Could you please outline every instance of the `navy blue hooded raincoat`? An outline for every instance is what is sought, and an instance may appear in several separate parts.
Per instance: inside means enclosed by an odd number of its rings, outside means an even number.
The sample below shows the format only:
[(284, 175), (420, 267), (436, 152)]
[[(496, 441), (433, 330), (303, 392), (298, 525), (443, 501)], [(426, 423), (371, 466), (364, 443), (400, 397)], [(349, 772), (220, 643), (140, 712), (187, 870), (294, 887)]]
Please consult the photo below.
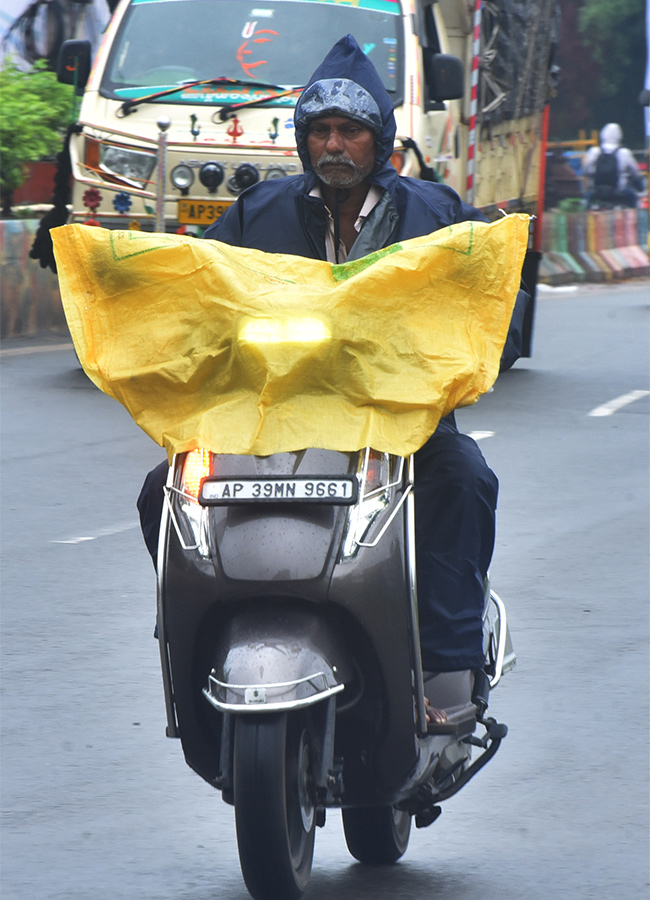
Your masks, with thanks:
[[(318, 180), (311, 166), (307, 146), (309, 120), (310, 85), (331, 82), (320, 113), (350, 115), (355, 99), (346, 88), (352, 82), (358, 85), (375, 100), (382, 120), (374, 127), (376, 144), (375, 168), (367, 180), (386, 191), (390, 209), (387, 216), (390, 222), (381, 237), (381, 243), (371, 249), (376, 250), (393, 243), (427, 234), (447, 225), (470, 219), (487, 221), (479, 211), (464, 203), (453, 190), (443, 185), (400, 177), (390, 162), (396, 129), (392, 103), (375, 68), (352, 36), (348, 35), (337, 42), (311, 78), (297, 105), (295, 117), (297, 149), (305, 172), (301, 175), (256, 184), (243, 193), (235, 204), (205, 232), (204, 237), (216, 239), (232, 245), (250, 247), (269, 252), (286, 253), (314, 258), (326, 259), (325, 242), (327, 216), (323, 200), (308, 195)], [(333, 106), (331, 81), (342, 84), (341, 102)], [(372, 127), (371, 112), (364, 108), (358, 118)], [(357, 258), (365, 253), (354, 249), (348, 258)]]
[[(368, 216), (347, 258), (352, 260), (384, 246), (432, 232), (444, 226), (470, 219), (485, 221), (483, 214), (464, 203), (452, 189), (439, 184), (400, 177), (390, 162), (396, 128), (392, 104), (378, 73), (350, 34), (339, 41), (316, 70), (298, 102), (295, 115), (297, 147), (305, 174), (259, 183), (244, 191), (237, 201), (204, 235), (232, 245), (326, 260), (327, 213), (323, 200), (309, 194), (318, 180), (310, 164), (307, 141), (310, 120), (317, 116), (342, 114), (361, 121), (374, 131), (376, 143), (375, 166), (367, 180), (384, 190), (382, 199)], [(484, 580), (493, 551), (498, 483), (473, 439), (458, 433), (453, 414), (442, 420), (433, 436), (415, 455), (416, 543), (421, 642), (424, 668), (429, 671), (449, 671), (480, 667), (483, 662), (482, 635)], [(154, 561), (165, 468), (164, 464), (149, 475), (139, 501), (143, 531)]]

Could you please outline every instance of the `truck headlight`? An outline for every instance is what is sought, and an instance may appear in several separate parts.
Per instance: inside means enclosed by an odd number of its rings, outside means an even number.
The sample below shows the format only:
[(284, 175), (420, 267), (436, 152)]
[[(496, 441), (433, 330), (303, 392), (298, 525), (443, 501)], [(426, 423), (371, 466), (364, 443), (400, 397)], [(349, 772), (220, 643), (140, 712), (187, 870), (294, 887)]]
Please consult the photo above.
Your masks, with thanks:
[(279, 166), (270, 166), (267, 171), (265, 175), (265, 180), (277, 180), (287, 176), (287, 172), (283, 167)]
[(134, 187), (142, 189), (150, 181), (156, 162), (155, 154), (131, 149), (121, 146), (102, 143), (100, 147), (100, 171), (120, 180)]
[(194, 181), (194, 174), (192, 170), (188, 165), (180, 164), (173, 168), (170, 174), (170, 179), (174, 187), (182, 191), (187, 191)]
[(207, 189), (210, 193), (214, 193), (223, 181), (225, 173), (223, 165), (217, 162), (209, 162), (202, 165), (199, 172), (199, 178), (201, 182)]
[(260, 178), (260, 174), (257, 168), (249, 163), (243, 163), (239, 165), (234, 174), (228, 181), (227, 186), (229, 191), (234, 194), (238, 194), (247, 188), (258, 182)]

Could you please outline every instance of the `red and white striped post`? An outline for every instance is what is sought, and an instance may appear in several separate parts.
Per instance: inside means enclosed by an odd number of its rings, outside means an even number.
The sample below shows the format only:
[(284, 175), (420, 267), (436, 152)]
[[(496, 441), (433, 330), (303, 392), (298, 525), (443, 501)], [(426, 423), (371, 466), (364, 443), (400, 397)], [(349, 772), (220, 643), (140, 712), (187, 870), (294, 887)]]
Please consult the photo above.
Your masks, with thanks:
[(466, 190), (466, 201), (473, 204), (475, 184), (475, 170), (477, 139), (476, 127), (478, 102), (478, 83), (480, 54), (481, 32), (482, 0), (475, 0), (473, 19), (473, 48), (469, 126)]

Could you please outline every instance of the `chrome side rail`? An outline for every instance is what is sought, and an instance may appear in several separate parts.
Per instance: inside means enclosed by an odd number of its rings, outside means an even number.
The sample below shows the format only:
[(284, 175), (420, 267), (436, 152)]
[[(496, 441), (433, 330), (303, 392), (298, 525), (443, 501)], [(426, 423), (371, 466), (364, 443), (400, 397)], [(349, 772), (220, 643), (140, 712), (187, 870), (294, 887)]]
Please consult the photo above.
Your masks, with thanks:
[[(157, 615), (156, 620), (158, 632), (158, 638), (167, 722), (166, 735), (171, 738), (179, 738), (179, 733), (174, 701), (174, 694), (171, 664), (166, 636), (163, 601), (165, 587), (164, 580), (164, 563), (168, 530), (167, 525), (171, 512), (171, 503), (167, 502), (163, 506), (159, 536), (157, 560)], [(173, 464), (169, 469), (167, 481), (168, 485), (172, 483), (174, 468)]]
[(498, 630), (495, 666), (494, 674), (490, 681), (490, 688), (493, 689), (499, 682), (503, 674), (508, 671), (515, 665), (516, 659), (509, 636), (507, 620), (507, 614), (505, 605), (497, 593), (490, 588), (490, 599), (496, 607), (497, 611), (497, 618), (496, 625)]
[[(209, 676), (208, 688), (203, 688), (203, 694), (210, 703), (221, 712), (251, 713), (272, 712), (297, 709), (312, 705), (345, 690), (345, 684), (329, 685), (325, 673), (321, 672), (288, 682), (257, 684), (233, 684), (220, 681), (213, 671)], [(224, 699), (220, 699), (219, 694), (227, 696), (228, 693), (234, 694), (239, 702), (229, 702)], [(297, 696), (301, 688), (313, 689), (311, 693), (301, 697)], [(284, 698), (291, 694), (295, 695), (289, 699), (272, 699), (269, 695)]]

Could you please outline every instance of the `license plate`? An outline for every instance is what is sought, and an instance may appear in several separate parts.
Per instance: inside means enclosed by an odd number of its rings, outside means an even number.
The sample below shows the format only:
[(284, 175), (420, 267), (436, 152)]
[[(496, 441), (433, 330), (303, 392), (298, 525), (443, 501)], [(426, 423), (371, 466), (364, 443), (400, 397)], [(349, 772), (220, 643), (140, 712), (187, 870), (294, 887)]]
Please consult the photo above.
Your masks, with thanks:
[(200, 501), (203, 505), (218, 505), (269, 502), (277, 503), (298, 502), (340, 504), (353, 504), (357, 497), (357, 484), (355, 479), (323, 477), (309, 478), (275, 477), (259, 479), (251, 478), (232, 479), (215, 477), (206, 479), (202, 482)]
[(180, 200), (178, 204), (178, 220), (180, 224), (193, 224), (207, 226), (211, 224), (217, 219), (232, 205), (232, 201), (198, 201)]

